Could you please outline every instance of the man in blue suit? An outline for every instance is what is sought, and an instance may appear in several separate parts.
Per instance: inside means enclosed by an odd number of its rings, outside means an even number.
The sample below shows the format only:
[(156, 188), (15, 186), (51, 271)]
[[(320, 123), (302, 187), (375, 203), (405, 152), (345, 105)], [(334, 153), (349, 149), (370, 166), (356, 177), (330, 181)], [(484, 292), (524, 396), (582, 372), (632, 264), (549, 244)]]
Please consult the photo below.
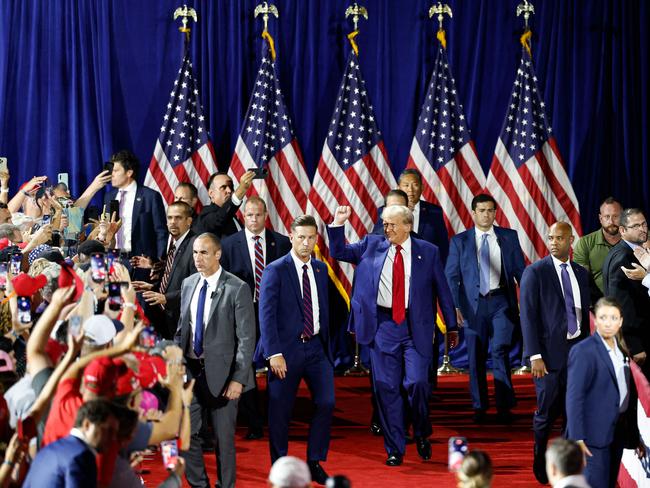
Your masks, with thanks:
[(116, 248), (122, 249), (127, 257), (138, 256), (146, 256), (151, 258), (155, 261), (159, 260), (166, 252), (168, 235), (166, 225), (166, 216), (161, 196), (158, 192), (151, 189), (137, 184), (136, 180), (140, 162), (135, 155), (129, 151), (124, 150), (115, 154), (110, 158), (113, 165), (111, 176), (111, 184), (113, 189), (106, 194), (104, 201), (106, 212), (110, 207), (110, 200), (118, 200), (120, 217), (122, 224), (115, 237), (116, 241)]
[[(440, 206), (421, 200), (422, 190), (422, 177), (419, 171), (413, 168), (408, 168), (403, 171), (399, 177), (398, 182), (398, 188), (407, 194), (408, 200), (408, 206), (413, 214), (413, 226), (412, 230), (418, 238), (434, 244), (438, 247), (442, 262), (445, 263), (448, 255), (449, 243), (448, 233), (444, 222), (442, 209)], [(373, 234), (383, 235), (383, 222), (382, 218), (384, 207), (381, 207), (378, 212), (379, 218), (373, 230)]]
[(486, 366), (489, 343), (491, 347), (492, 369), (494, 377), (496, 402), (499, 421), (505, 423), (511, 421), (510, 410), (516, 403), (510, 375), (509, 353), (515, 328), (519, 322), (515, 280), (520, 283), (525, 264), (516, 231), (494, 226), (497, 207), (493, 197), (482, 193), (473, 198), (471, 205), (475, 227), (452, 237), (445, 271), (455, 304), (458, 324), (466, 320), (465, 337), (468, 353), (470, 377), (470, 388), (475, 422), (483, 422), (488, 405)]
[[(244, 230), (238, 232), (223, 239), (222, 248), (221, 265), (227, 270), (246, 282), (250, 288), (254, 303), (257, 319), (261, 279), (265, 267), (290, 251), (291, 243), (286, 236), (265, 228), (265, 224), (268, 214), (266, 204), (259, 196), (250, 196), (244, 206)], [(242, 394), (239, 405), (239, 412), (248, 420), (248, 431), (245, 437), (249, 440), (260, 439), (263, 435), (263, 420), (258, 403), (257, 386)], [(257, 336), (259, 338), (259, 320), (256, 320)]]
[[(430, 392), (428, 369), (432, 358), (436, 310), (438, 302), (449, 330), (456, 328), (456, 318), (450, 293), (437, 246), (410, 236), (413, 219), (411, 210), (399, 204), (385, 208), (383, 222), (385, 237), (369, 234), (361, 242), (345, 245), (345, 223), (353, 212), (349, 206), (337, 207), (333, 223), (328, 229), (331, 255), (337, 259), (357, 265), (355, 272), (355, 287), (351, 302), (351, 318), (358, 343), (369, 346), (374, 384), (388, 457), (385, 464), (396, 467), (402, 463), (405, 449), (404, 411), (400, 388), (401, 384), (407, 392), (418, 454), (425, 460), (431, 457), (430, 435), (431, 426), (428, 416), (428, 403)], [(452, 344), (456, 342), (457, 335), (453, 331), (450, 335)]]
[(50, 444), (40, 450), (32, 463), (26, 479), (23, 486), (27, 488), (38, 488), (47, 486), (49, 488), (84, 488), (97, 486), (97, 468), (95, 456), (105, 446), (109, 446), (114, 441), (119, 423), (112, 410), (109, 402), (102, 400), (92, 400), (83, 404), (78, 410), (75, 425), (68, 436)]
[(271, 461), (275, 462), (278, 458), (287, 455), (289, 423), (300, 380), (304, 379), (310, 390), (315, 408), (308, 436), (307, 461), (314, 482), (325, 484), (328, 476), (319, 462), (326, 460), (329, 446), (331, 420), (334, 407), (334, 387), (333, 364), (329, 342), (328, 289), (328, 278), (326, 264), (311, 258), (317, 239), (317, 224), (313, 217), (304, 215), (296, 218), (291, 226), (290, 238), (292, 246), (291, 251), (283, 257), (271, 263), (265, 268), (260, 286), (259, 317), (261, 335), (257, 355), (268, 360), (269, 430)]
[(547, 245), (550, 255), (527, 267), (522, 276), (520, 295), (520, 313), (524, 347), (524, 356), (529, 358), (537, 396), (537, 409), (533, 418), (534, 441), (534, 454), (533, 471), (538, 481), (543, 484), (548, 482), (545, 467), (545, 451), (554, 421), (565, 412), (565, 403), (567, 379), (567, 362), (570, 348), (588, 336), (590, 332), (589, 312), (590, 294), (588, 271), (568, 259), (574, 238), (571, 227), (565, 222), (557, 222), (550, 227), (547, 239)]

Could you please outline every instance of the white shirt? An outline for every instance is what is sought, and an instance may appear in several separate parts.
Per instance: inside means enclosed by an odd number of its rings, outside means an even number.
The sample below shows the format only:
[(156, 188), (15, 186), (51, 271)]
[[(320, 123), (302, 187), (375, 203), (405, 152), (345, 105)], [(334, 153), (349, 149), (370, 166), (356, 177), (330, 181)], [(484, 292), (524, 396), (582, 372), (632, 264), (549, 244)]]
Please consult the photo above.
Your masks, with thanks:
[(493, 226), (487, 231), (484, 232), (475, 227), (475, 239), (477, 251), (477, 259), (479, 266), (479, 274), (480, 272), (480, 254), (483, 237), (486, 233), (488, 242), (490, 259), (490, 290), (494, 290), (499, 288), (501, 277), (501, 256), (500, 247)]
[(122, 192), (125, 191), (124, 198), (126, 199), (122, 205), (120, 217), (122, 223), (121, 227), (123, 235), (123, 251), (130, 252), (132, 248), (132, 233), (133, 213), (133, 209), (136, 197), (137, 185), (136, 181), (132, 181), (130, 184), (123, 188), (117, 188), (116, 200), (121, 201)]
[(174, 244), (175, 248), (175, 252), (174, 257), (176, 256), (176, 252), (177, 252), (181, 244), (188, 234), (190, 230), (189, 228), (186, 232), (175, 240), (173, 238), (171, 235), (168, 237), (168, 241), (165, 255), (167, 254), (170, 248), (172, 243)]
[(630, 248), (634, 250), (635, 249), (638, 247), (640, 247), (640, 245), (623, 239)]
[(88, 442), (85, 435), (84, 434), (79, 428), (75, 427), (70, 430), (70, 435), (79, 439), (92, 451), (94, 455), (98, 454), (95, 448), (92, 447)]
[(574, 486), (578, 488), (590, 488), (590, 486), (587, 482), (585, 476), (581, 474), (577, 475), (573, 475), (567, 476), (561, 479), (553, 485), (553, 488), (564, 488), (570, 486)]
[[(249, 258), (251, 262), (251, 268), (253, 272), (253, 276), (255, 276), (255, 237), (259, 235), (254, 234), (246, 228), (244, 229), (248, 250)], [(263, 229), (260, 235), (259, 233), (262, 254), (263, 258), (263, 265), (266, 266), (266, 251), (265, 232)], [(254, 296), (254, 301), (257, 302), (258, 301), (258, 297)]]
[(617, 384), (620, 398), (619, 401), (619, 412), (624, 412), (627, 410), (629, 402), (629, 390), (628, 386), (630, 378), (630, 371), (622, 352), (618, 346), (616, 338), (614, 338), (614, 348), (611, 348), (602, 336), (596, 332), (596, 334), (602, 341), (607, 351), (615, 371)]
[(307, 271), (310, 283), (312, 307), (313, 322), (314, 330), (314, 335), (319, 334), (320, 326), (319, 320), (320, 316), (319, 310), (319, 302), (317, 286), (313, 269), (311, 263), (311, 259), (306, 263), (299, 258), (292, 249), (290, 253), (294, 263), (298, 277), (299, 284), (302, 297), (303, 283), (303, 266), (307, 264)]
[[(377, 300), (377, 305), (386, 308), (392, 308), (392, 279), (393, 265), (396, 253), (396, 246), (391, 244), (381, 272)], [(408, 308), (409, 304), (412, 254), (411, 240), (409, 236), (406, 241), (401, 244), (402, 248), (401, 252), (404, 264), (405, 286), (405, 307)]]
[[(223, 268), (221, 266), (215, 273), (208, 277), (204, 277), (201, 275), (192, 297), (190, 305), (190, 323), (191, 331), (190, 344), (193, 345), (194, 341), (195, 331), (197, 319), (196, 315), (197, 313), (200, 291), (203, 286), (204, 281), (208, 281), (208, 286), (206, 291), (206, 295), (203, 318), (203, 327), (205, 332), (209, 319), (212, 300), (217, 287), (217, 283), (222, 273)], [(196, 358), (192, 346), (190, 349), (190, 358)]]
[(420, 214), (421, 209), (420, 202), (419, 200), (415, 205), (412, 211), (413, 219), (413, 226), (412, 228), (413, 232), (417, 233), (419, 229)]
[(648, 288), (648, 293), (650, 296), (650, 273), (648, 274), (646, 274), (642, 281), (642, 285), (647, 288)]
[(551, 256), (559, 280), (563, 295), (564, 295), (564, 288), (562, 282), (561, 273), (562, 271), (561, 264), (567, 264), (566, 270), (567, 269), (571, 283), (574, 301), (577, 324), (577, 329), (574, 335), (567, 333), (567, 339), (574, 339), (580, 335), (581, 327), (581, 319), (582, 315), (581, 310), (581, 299), (579, 286), (575, 275), (569, 260), (565, 263), (554, 257)]

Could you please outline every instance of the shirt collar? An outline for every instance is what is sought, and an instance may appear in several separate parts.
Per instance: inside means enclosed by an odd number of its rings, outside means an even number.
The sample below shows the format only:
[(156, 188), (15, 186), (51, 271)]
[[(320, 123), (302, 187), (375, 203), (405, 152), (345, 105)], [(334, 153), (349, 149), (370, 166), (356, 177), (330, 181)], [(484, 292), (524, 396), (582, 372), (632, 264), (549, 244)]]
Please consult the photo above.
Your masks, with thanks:
[(562, 488), (570, 486), (575, 486), (579, 488), (587, 488), (588, 486), (585, 476), (580, 474), (578, 475), (573, 475), (567, 476), (558, 481), (554, 486), (556, 488)]
[(136, 191), (137, 189), (137, 183), (134, 179), (130, 184), (123, 188), (118, 189), (118, 192), (125, 191), (128, 193), (131, 193)]
[(208, 283), (208, 287), (211, 288), (216, 288), (216, 285), (219, 280), (222, 273), (223, 269), (220, 265), (219, 269), (213, 274), (207, 277), (200, 275), (200, 281), (206, 280)]
[[(410, 254), (412, 241), (409, 235), (406, 240), (401, 244), (402, 249), (405, 253)], [(392, 244), (391, 243), (391, 247), (395, 248), (396, 246)]]
[(265, 238), (265, 229), (262, 230), (260, 234), (253, 234), (249, 229), (245, 228), (244, 227), (245, 236), (247, 241), (252, 240), (254, 236), (258, 236), (260, 237), (262, 242), (264, 242)]
[(176, 248), (177, 249), (178, 249), (180, 245), (187, 236), (190, 230), (189, 227), (188, 229), (185, 233), (175, 240), (174, 240), (172, 236), (170, 234), (170, 238), (174, 244)]
[(477, 227), (475, 227), (475, 231), (477, 238), (482, 238), (483, 234), (487, 234), (489, 236), (495, 236), (494, 226), (491, 226), (487, 231), (483, 231), (481, 230)]
[(623, 239), (630, 248), (634, 250), (635, 249), (641, 245), (634, 243), (633, 243), (624, 239)]
[(296, 255), (294, 250), (292, 249), (290, 252), (290, 254), (296, 267), (296, 269), (302, 272), (302, 269), (305, 264), (307, 265), (309, 270), (311, 267), (311, 258), (308, 262), (304, 262)]
[(564, 264), (569, 265), (566, 267), (570, 268), (570, 259), (565, 262), (562, 261), (555, 257), (551, 255), (550, 255), (552, 259), (553, 263), (556, 268), (561, 269), (560, 265)]
[(610, 353), (613, 351), (618, 351), (619, 349), (617, 341), (617, 340), (614, 336), (614, 348), (610, 347), (609, 345), (603, 337), (596, 331), (595, 333), (600, 339), (604, 345), (608, 353)]
[(419, 213), (421, 206), (420, 204), (421, 200), (419, 200), (414, 206), (412, 213)]
[(84, 434), (79, 428), (75, 427), (70, 430), (70, 435), (79, 439), (92, 451), (94, 455), (98, 454), (95, 448), (92, 447), (88, 442)]

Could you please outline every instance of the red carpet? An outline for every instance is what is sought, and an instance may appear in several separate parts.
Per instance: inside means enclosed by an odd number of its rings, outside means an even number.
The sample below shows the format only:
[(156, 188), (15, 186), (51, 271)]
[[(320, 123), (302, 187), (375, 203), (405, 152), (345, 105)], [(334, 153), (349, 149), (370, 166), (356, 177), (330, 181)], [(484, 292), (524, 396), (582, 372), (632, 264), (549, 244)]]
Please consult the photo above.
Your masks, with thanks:
[[(530, 376), (513, 377), (518, 403), (515, 413), (515, 422), (509, 426), (489, 424), (478, 426), (472, 424), (467, 379), (465, 375), (440, 377), (437, 395), (441, 398), (432, 404), (431, 416), (433, 428), (432, 442), (433, 458), (425, 463), (418, 456), (414, 445), (408, 445), (403, 465), (392, 469), (384, 465), (385, 457), (382, 438), (372, 436), (369, 431), (370, 407), (368, 378), (336, 377), (336, 406), (329, 457), (323, 465), (329, 474), (346, 474), (355, 487), (384, 486), (399, 487), (431, 486), (433, 482), (438, 488), (455, 487), (455, 477), (447, 471), (447, 441), (450, 436), (466, 436), (471, 449), (485, 449), (492, 458), (495, 470), (494, 487), (539, 487), (532, 474), (532, 414), (535, 404), (534, 388)], [(259, 441), (244, 441), (245, 427), (238, 430), (237, 453), (237, 487), (263, 487), (270, 467), (267, 438)], [(306, 449), (306, 437), (310, 408), (308, 393), (304, 385), (297, 400), (290, 440), (289, 454), (304, 458)], [(144, 463), (144, 469), (151, 471), (144, 476), (148, 486), (155, 487), (165, 476), (160, 457)], [(206, 455), (206, 464), (212, 484), (216, 481), (215, 455)]]

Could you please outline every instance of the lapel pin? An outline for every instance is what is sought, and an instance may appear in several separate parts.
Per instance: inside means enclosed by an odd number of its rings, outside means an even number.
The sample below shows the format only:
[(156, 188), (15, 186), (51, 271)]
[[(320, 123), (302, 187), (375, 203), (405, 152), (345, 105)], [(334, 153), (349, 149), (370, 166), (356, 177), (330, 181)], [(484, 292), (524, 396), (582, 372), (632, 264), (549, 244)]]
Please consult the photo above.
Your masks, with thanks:
[(136, 201), (140, 202), (141, 201), (141, 197), (137, 197), (136, 200)]
[(422, 260), (420, 259), (422, 259), (420, 254), (419, 256), (418, 254), (418, 259)]
[(271, 242), (271, 246), (275, 246), (275, 242)]

